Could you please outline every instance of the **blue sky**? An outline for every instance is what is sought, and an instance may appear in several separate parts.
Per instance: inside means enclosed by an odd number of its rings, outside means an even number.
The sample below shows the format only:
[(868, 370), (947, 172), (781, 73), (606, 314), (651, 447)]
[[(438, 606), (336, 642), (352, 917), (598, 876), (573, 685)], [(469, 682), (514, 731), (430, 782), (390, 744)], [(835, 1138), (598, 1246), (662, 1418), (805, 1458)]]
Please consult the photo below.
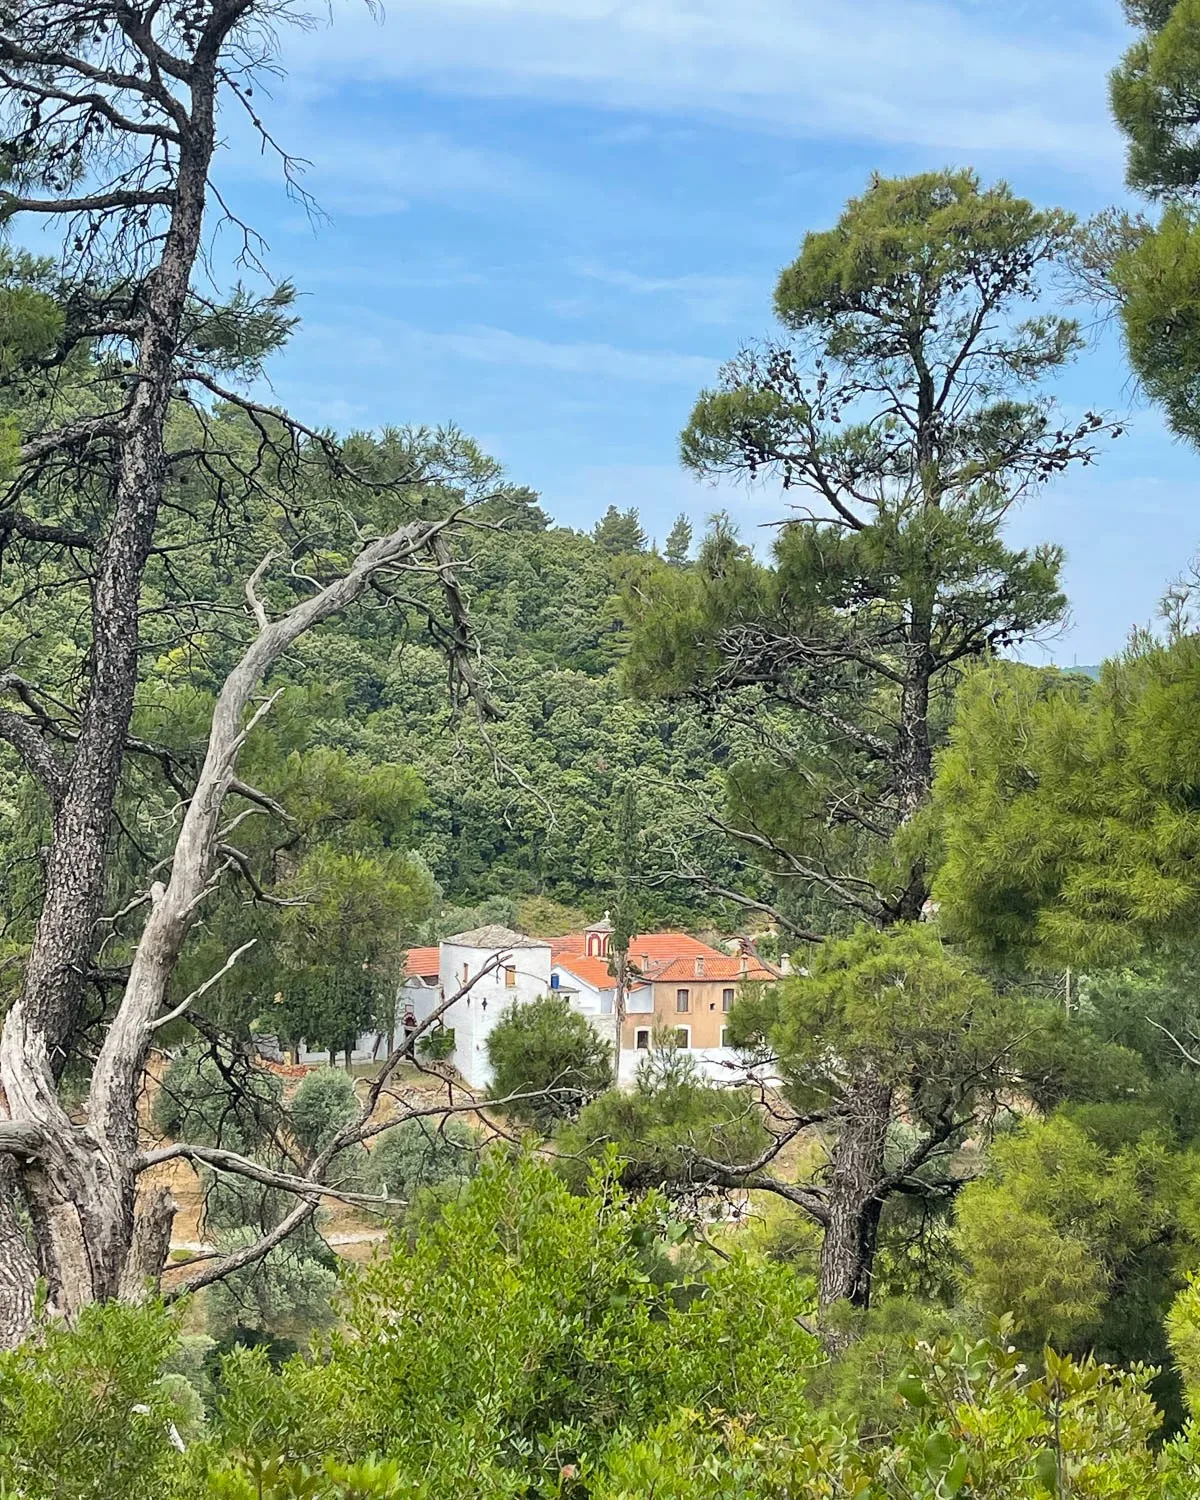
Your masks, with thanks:
[[(697, 392), (744, 339), (769, 331), (772, 282), (808, 228), (825, 226), (874, 169), (895, 173), (966, 163), (1036, 199), (1086, 214), (1122, 196), (1122, 144), (1108, 121), (1104, 77), (1127, 41), (1118, 0), (643, 0), (390, 0), (381, 22), (358, 0), (335, 0), (333, 24), (284, 35), (286, 77), (261, 106), (281, 141), (312, 162), (305, 181), (330, 218), (316, 226), (280, 191), (277, 165), (235, 132), (219, 170), (230, 199), (267, 234), (272, 269), (300, 286), (304, 327), (272, 370), (275, 394), (300, 416), (340, 427), (456, 421), (540, 493), (559, 522), (586, 527), (608, 504), (635, 505), (660, 541), (680, 509), (698, 521), (723, 504), (736, 513), (746, 534), (785, 511), (776, 490), (714, 492), (678, 469), (675, 440)], [(1088, 662), (1116, 649), (1200, 541), (1200, 457), (1171, 440), (1154, 411), (1138, 401), (1110, 333), (1059, 383), (1065, 407), (1131, 412), (1131, 429), (1094, 470), (1062, 479), (1013, 522), (1014, 536), (1063, 542), (1075, 625), (1048, 649), (1058, 660)]]

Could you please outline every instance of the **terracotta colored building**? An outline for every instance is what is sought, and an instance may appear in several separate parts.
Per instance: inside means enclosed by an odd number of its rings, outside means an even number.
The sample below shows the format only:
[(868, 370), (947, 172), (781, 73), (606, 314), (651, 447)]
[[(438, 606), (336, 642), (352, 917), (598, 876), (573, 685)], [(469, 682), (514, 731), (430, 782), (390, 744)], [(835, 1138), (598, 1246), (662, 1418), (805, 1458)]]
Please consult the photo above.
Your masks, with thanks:
[[(726, 1038), (727, 1017), (745, 983), (775, 980), (779, 975), (746, 950), (734, 956), (678, 931), (637, 936), (630, 945), (625, 1017), (620, 1043), (622, 1077), (630, 1076), (640, 1053), (649, 1048), (654, 1031), (673, 1031), (680, 1046), (695, 1052), (700, 1061), (721, 1069), (736, 1060)], [(610, 969), (611, 924), (607, 920), (552, 941), (552, 988), (565, 992), (580, 1009), (613, 1015), (616, 1005), (616, 980)]]

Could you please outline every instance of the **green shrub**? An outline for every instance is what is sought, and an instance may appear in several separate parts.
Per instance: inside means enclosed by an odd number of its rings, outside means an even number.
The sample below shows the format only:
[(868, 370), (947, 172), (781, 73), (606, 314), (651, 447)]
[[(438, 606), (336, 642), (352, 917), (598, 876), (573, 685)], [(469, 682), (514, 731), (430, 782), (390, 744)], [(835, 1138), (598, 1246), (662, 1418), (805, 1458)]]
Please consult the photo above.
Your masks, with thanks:
[(134, 1308), (118, 1304), (85, 1306), (73, 1328), (48, 1322), (16, 1350), (0, 1352), (0, 1493), (22, 1500), (116, 1500), (159, 1500), (162, 1478), (177, 1458), (169, 1433), (180, 1414), (177, 1389), (159, 1378), (176, 1336), (175, 1320), (160, 1306)]
[(467, 1182), (474, 1176), (479, 1164), (479, 1138), (469, 1126), (452, 1116), (419, 1118), (404, 1121), (382, 1133), (370, 1154), (369, 1174), (374, 1190), (404, 1201), (410, 1207), (422, 1192), (446, 1185), (453, 1187)]
[(352, 1078), (343, 1070), (330, 1067), (321, 1067), (306, 1075), (297, 1088), (289, 1103), (290, 1124), (297, 1141), (308, 1154), (315, 1155), (329, 1143), (341, 1128), (353, 1118), (357, 1110), (357, 1100)]
[(498, 1099), (520, 1094), (533, 1095), (505, 1106), (513, 1117), (547, 1134), (560, 1122), (575, 1118), (586, 1103), (613, 1083), (612, 1050), (584, 1016), (572, 1010), (564, 998), (548, 994), (530, 1003), (509, 1005), (487, 1040), (487, 1055), (494, 1075), (490, 1094)]

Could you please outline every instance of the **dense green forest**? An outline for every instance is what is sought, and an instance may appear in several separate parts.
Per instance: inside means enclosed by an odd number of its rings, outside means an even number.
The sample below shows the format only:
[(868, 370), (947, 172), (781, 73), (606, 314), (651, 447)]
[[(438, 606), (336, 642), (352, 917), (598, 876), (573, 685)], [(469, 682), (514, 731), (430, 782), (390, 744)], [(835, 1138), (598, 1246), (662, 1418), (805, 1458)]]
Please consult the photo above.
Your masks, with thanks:
[[(245, 280), (216, 290), (204, 233), (221, 199), (219, 107), (240, 106), (273, 151), (248, 80), (274, 68), (289, 6), (268, 0), (202, 0), (180, 7), (52, 0), (0, 10), (1, 218), (67, 227), (56, 255), (0, 247), (0, 1493), (28, 1500), (634, 1499), (1180, 1500), (1200, 1494), (1200, 643), (1196, 568), (1182, 551), (1157, 616), (1093, 673), (1032, 666), (1021, 658), (1068, 616), (1059, 544), (1016, 545), (1009, 522), (1063, 475), (1103, 461), (1121, 421), (1056, 399), (1054, 383), (1111, 316), (1133, 373), (1191, 454), (1200, 447), (1199, 9), (1189, 0), (1128, 0), (1135, 39), (1109, 81), (1141, 215), (1113, 208), (1086, 223), (962, 167), (870, 178), (830, 221), (811, 225), (775, 283), (773, 335), (750, 337), (698, 395), (679, 442), (688, 471), (777, 484), (778, 524), (754, 547), (729, 513), (648, 538), (637, 496), (577, 531), (456, 427), (320, 430), (255, 394), (296, 331), (296, 291), (244, 257)], [(707, 1066), (671, 1026), (654, 1032), (622, 1088), (610, 1044), (562, 992), (508, 1005), (486, 1041), (491, 1087), (472, 1091), (452, 1071), (440, 1018), (507, 960), (499, 955), (398, 1033), (395, 1002), (407, 947), (483, 923), (559, 932), (608, 910), (619, 1007), (636, 934), (668, 926), (754, 938), (780, 975), (742, 988), (727, 1020), (730, 1066)], [(263, 1036), (339, 1049), (367, 1025), (389, 1034), (388, 1054), (357, 1070), (275, 1062)]]
[[(704, 820), (713, 800), (718, 769), (730, 756), (730, 733), (700, 709), (655, 707), (629, 698), (618, 680), (624, 647), (618, 590), (634, 561), (649, 550), (632, 511), (633, 535), (607, 539), (603, 517), (592, 533), (552, 526), (532, 495), (504, 484), (502, 497), (490, 500), (468, 545), (462, 576), (478, 663), (495, 716), (483, 719), (447, 700), (445, 659), (419, 616), (365, 609), (305, 642), (278, 672), (289, 688), (273, 718), (271, 740), (280, 756), (332, 751), (353, 768), (401, 767), (412, 773), (410, 844), (437, 889), (405, 918), (398, 939), (415, 938), (448, 906), (461, 909), (494, 898), (545, 897), (595, 916), (611, 901), (618, 860), (614, 806), (626, 782), (656, 808), (653, 843), (642, 848), (647, 921), (701, 925), (721, 911), (720, 900), (679, 880), (676, 872), (700, 845), (714, 882), (729, 881), (735, 864), (715, 835), (704, 841)], [(163, 653), (147, 667), (156, 699), (141, 709), (147, 735), (203, 730), (202, 707), (188, 698), (215, 691), (229, 656), (197, 638)], [(37, 842), (20, 818), (20, 784), (12, 751), (4, 754), (9, 866)], [(4, 626), (13, 653), (30, 662), (27, 643), (51, 608), (42, 603), (36, 616), (9, 605)], [(384, 462), (389, 447), (435, 446), (434, 435), (398, 432), (378, 445), (362, 436), (352, 442)], [(162, 580), (165, 601), (197, 587), (194, 572)], [(227, 565), (227, 554), (214, 553), (205, 566), (214, 573)], [(471, 461), (490, 474), (490, 462), (474, 454)], [(471, 446), (450, 434), (439, 439)]]
[(625, 651), (619, 593), (625, 575), (647, 548), (632, 511), (633, 535), (607, 539), (604, 518), (590, 534), (552, 526), (531, 496), (503, 517), (502, 529), (473, 538), (464, 577), (474, 635), (497, 718), (491, 723), (452, 712), (445, 702), (443, 661), (416, 628), (399, 642), (391, 629), (369, 635), (359, 620), (325, 636), (308, 651), (298, 682), (338, 683), (339, 699), (318, 741), (372, 764), (392, 760), (414, 767), (424, 788), (424, 804), (415, 815), (414, 842), (446, 901), (461, 908), (492, 898), (547, 897), (595, 916), (612, 903), (619, 860), (615, 811), (623, 786), (632, 783), (639, 801), (655, 807), (653, 840), (642, 839), (646, 921), (696, 926), (721, 910), (716, 898), (677, 879), (681, 861), (696, 861), (698, 844), (714, 884), (729, 883), (734, 867), (718, 836), (703, 837), (721, 765), (730, 757), (730, 733), (700, 707), (663, 708), (632, 699), (621, 687), (620, 670)]

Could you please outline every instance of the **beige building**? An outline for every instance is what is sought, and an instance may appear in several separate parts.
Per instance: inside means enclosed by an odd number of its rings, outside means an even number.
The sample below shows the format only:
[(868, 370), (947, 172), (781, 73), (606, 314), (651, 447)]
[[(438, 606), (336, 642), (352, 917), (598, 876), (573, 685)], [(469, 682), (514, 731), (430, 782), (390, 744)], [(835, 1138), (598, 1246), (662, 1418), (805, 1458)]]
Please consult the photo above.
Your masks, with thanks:
[[(722, 1071), (737, 1061), (726, 1035), (728, 1015), (745, 984), (776, 979), (779, 974), (747, 951), (732, 956), (679, 931), (636, 936), (630, 946), (624, 1023), (620, 1043), (620, 1076), (626, 1080), (636, 1069), (639, 1054), (649, 1049), (655, 1031), (674, 1033), (678, 1045), (695, 1053), (700, 1061)], [(612, 1015), (616, 1007), (616, 981), (610, 960), (611, 924), (605, 921), (552, 941), (552, 985), (589, 1009)]]

